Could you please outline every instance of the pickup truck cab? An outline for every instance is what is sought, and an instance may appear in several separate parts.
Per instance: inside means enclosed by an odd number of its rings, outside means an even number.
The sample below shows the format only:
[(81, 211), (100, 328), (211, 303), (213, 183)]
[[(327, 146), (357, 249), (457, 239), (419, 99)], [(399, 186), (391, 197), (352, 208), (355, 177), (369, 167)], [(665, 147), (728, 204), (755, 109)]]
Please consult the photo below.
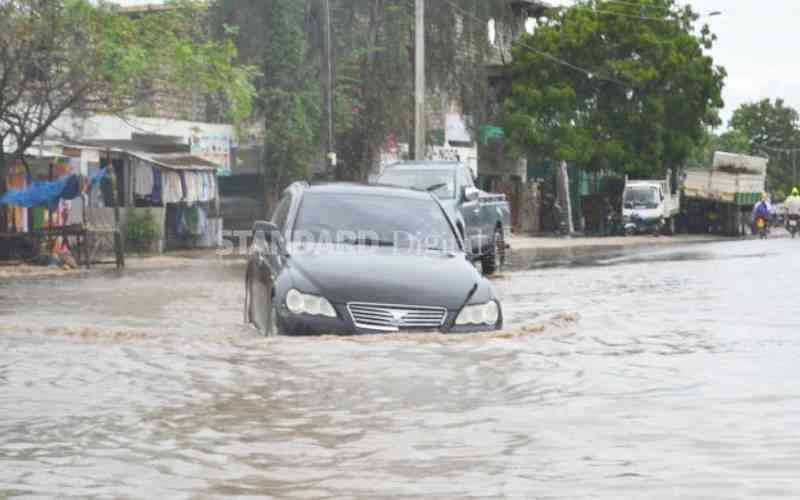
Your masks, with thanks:
[(410, 188), (435, 193), (440, 200), (455, 224), (468, 249), (476, 259), (480, 259), (484, 274), (492, 274), (504, 264), (508, 239), (510, 235), (511, 223), (510, 207), (505, 195), (484, 192), (476, 187), (470, 168), (461, 162), (431, 161), (401, 162), (389, 166), (375, 180), (378, 184)]
[(633, 181), (626, 178), (623, 199), (622, 215), (626, 228), (626, 233), (667, 231), (670, 235), (675, 233), (675, 222), (680, 210), (680, 194), (671, 192), (669, 181), (670, 173), (665, 180), (639, 180)]

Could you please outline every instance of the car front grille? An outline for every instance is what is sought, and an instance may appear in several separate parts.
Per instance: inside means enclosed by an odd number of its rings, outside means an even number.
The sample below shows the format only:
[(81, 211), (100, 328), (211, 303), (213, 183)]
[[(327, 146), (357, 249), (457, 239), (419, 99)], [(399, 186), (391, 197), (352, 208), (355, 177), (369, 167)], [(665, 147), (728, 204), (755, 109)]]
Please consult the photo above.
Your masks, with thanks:
[(402, 330), (419, 330), (439, 328), (444, 324), (448, 310), (441, 307), (407, 306), (364, 303), (348, 303), (347, 308), (356, 327), (364, 329), (387, 332), (396, 332)]

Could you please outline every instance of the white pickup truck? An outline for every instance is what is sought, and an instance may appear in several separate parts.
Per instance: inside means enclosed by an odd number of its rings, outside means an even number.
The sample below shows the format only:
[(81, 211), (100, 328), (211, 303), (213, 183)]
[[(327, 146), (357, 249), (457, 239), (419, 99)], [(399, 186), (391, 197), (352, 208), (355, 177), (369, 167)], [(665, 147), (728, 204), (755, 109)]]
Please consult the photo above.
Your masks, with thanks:
[(626, 234), (665, 231), (671, 234), (675, 233), (677, 217), (680, 211), (680, 192), (673, 193), (670, 184), (671, 171), (664, 180), (631, 180), (626, 177), (623, 195), (623, 202), (622, 213)]

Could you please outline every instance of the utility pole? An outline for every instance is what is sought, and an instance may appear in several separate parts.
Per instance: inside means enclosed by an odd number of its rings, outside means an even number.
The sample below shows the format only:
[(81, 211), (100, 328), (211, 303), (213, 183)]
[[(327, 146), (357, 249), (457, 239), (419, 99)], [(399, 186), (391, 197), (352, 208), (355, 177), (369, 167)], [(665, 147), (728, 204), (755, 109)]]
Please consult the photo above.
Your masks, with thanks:
[(321, 0), (321, 16), (323, 53), (323, 69), (322, 73), (323, 79), (323, 92), (326, 109), (323, 128), (323, 141), (325, 144), (325, 149), (324, 153), (326, 165), (326, 170), (329, 176), (335, 176), (336, 158), (334, 136), (333, 101), (334, 101), (333, 90), (334, 85), (333, 78), (333, 72), (330, 0)]
[(419, 161), (424, 159), (426, 148), (425, 100), (425, 20), (424, 16), (425, 12), (425, 0), (415, 0), (416, 12), (415, 43), (415, 121), (414, 142), (415, 146), (414, 159)]

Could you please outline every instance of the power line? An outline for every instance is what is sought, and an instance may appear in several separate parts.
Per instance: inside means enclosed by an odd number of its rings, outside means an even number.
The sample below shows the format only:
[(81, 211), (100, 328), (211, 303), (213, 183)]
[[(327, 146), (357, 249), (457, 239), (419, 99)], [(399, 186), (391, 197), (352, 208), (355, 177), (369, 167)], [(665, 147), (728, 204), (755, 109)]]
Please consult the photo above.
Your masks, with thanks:
[[(560, 12), (572, 9), (577, 9), (591, 12), (596, 14), (605, 15), (610, 15), (640, 20), (662, 22), (671, 22), (676, 20), (668, 17), (657, 17), (645, 15), (640, 15), (624, 12), (620, 12), (595, 8), (589, 5), (580, 3), (579, 0), (575, 0), (572, 6), (554, 6), (549, 9)], [(618, 0), (604, 0), (608, 3), (638, 7), (645, 9), (657, 9), (662, 10), (666, 13), (677, 13), (666, 7), (662, 7), (650, 5), (645, 5), (633, 2)], [(718, 10), (704, 15), (698, 14), (701, 17), (712, 17), (722, 14)]]

